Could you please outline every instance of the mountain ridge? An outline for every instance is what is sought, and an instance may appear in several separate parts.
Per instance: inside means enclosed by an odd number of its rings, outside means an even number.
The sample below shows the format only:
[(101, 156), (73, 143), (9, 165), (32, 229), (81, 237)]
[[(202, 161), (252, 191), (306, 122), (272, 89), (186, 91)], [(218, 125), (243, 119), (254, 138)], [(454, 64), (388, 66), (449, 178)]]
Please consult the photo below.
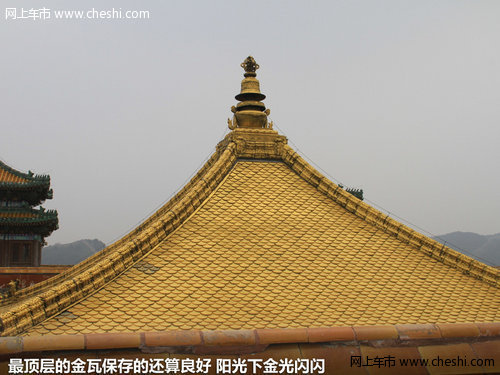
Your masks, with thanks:
[(437, 241), (460, 252), (472, 257), (475, 259), (492, 266), (500, 267), (500, 233), (488, 235), (482, 235), (472, 232), (466, 232), (456, 231), (454, 232), (432, 237)]
[(71, 265), (76, 264), (86, 259), (101, 250), (106, 246), (103, 242), (97, 239), (84, 239), (65, 244), (57, 243), (53, 245), (47, 246), (42, 249), (42, 265)]

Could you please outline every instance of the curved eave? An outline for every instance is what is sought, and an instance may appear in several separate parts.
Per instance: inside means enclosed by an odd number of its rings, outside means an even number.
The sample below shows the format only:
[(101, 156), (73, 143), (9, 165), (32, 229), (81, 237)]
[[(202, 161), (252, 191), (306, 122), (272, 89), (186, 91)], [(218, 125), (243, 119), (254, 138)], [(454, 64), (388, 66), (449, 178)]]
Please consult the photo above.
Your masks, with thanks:
[(57, 226), (58, 220), (57, 216), (52, 216), (48, 217), (18, 217), (12, 218), (6, 217), (4, 218), (0, 217), (0, 226), (7, 226), (5, 225), (14, 226), (39, 226), (43, 225), (54, 224)]
[(22, 206), (20, 207), (0, 207), (0, 219), (9, 217), (18, 214), (22, 215), (23, 214), (29, 215), (34, 218), (43, 219), (50, 219), (57, 218), (58, 214), (56, 210), (51, 209), (46, 211), (43, 207), (38, 209), (32, 208), (28, 206)]
[(53, 199), (53, 192), (49, 185), (44, 185), (26, 184), (22, 185), (4, 184), (0, 188), (0, 201), (24, 201), (28, 203), (33, 206), (39, 205), (47, 199)]
[(2, 215), (25, 214), (32, 215), (33, 217), (50, 219), (51, 218), (57, 218), (57, 210), (46, 210), (42, 207), (38, 209), (27, 206), (22, 206), (20, 207), (0, 207), (0, 220), (2, 217)]
[(58, 220), (57, 215), (56, 217), (40, 218), (0, 218), (0, 233), (5, 234), (23, 234), (27, 233), (41, 235), (39, 236), (45, 237), (49, 236), (54, 230), (58, 229)]
[(52, 189), (50, 189), (50, 177), (47, 175), (34, 175), (31, 173), (23, 173), (12, 168), (0, 161), (0, 200), (7, 201), (11, 200), (18, 201), (26, 201), (33, 205), (37, 205), (47, 199), (52, 199), (53, 195)]
[(34, 175), (34, 174), (30, 172), (28, 173), (24, 173), (17, 170), (0, 161), (0, 169), (2, 169), (11, 174), (17, 177), (27, 180), (27, 182), (40, 183), (46, 184), (46, 183), (50, 184), (50, 176), (48, 175)]
[(58, 228), (58, 216), (57, 211), (53, 210), (35, 209), (27, 207), (2, 207), (0, 210), (0, 233), (4, 234), (35, 233), (45, 237)]
[(50, 180), (46, 180), (42, 181), (38, 181), (16, 182), (9, 182), (1, 181), (0, 184), (0, 189), (5, 190), (31, 190), (36, 189), (43, 188), (48, 190), (50, 185)]

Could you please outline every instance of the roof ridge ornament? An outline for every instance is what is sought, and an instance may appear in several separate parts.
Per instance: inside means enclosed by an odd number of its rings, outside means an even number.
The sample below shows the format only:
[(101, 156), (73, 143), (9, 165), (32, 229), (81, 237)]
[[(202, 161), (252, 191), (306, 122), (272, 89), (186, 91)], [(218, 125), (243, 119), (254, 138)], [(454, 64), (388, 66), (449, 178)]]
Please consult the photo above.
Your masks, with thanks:
[(268, 123), (268, 116), (270, 112), (261, 101), (267, 97), (260, 92), (260, 84), (256, 77), (256, 70), (260, 67), (252, 56), (248, 56), (240, 65), (245, 71), (244, 76), (245, 77), (241, 83), (241, 90), (239, 94), (235, 96), (235, 100), (241, 101), (237, 105), (232, 107), (231, 110), (234, 114), (233, 120), (228, 119), (228, 127), (232, 130), (239, 128), (270, 128), (273, 126)]
[(255, 77), (256, 75), (256, 70), (260, 68), (260, 67), (252, 56), (248, 56), (240, 65), (245, 71), (245, 72), (244, 76), (247, 77), (252, 76), (250, 77)]

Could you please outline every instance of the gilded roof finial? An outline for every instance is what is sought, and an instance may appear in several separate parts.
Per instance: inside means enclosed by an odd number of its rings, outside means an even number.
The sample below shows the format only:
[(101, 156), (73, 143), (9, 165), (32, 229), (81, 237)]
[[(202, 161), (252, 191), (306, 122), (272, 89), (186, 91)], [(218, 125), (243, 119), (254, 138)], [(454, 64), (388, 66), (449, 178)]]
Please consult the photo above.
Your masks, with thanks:
[(241, 83), (241, 90), (239, 94), (234, 97), (240, 102), (231, 109), (234, 114), (233, 120), (228, 119), (228, 127), (232, 130), (238, 127), (243, 128), (270, 128), (267, 117), (270, 113), (270, 110), (266, 108), (262, 101), (267, 97), (260, 92), (260, 86), (259, 82), (256, 78), (256, 70), (260, 68), (252, 56), (248, 56), (240, 66), (245, 70), (244, 77), (245, 77)]
[(256, 75), (256, 70), (259, 69), (259, 65), (257, 64), (255, 60), (252, 56), (248, 56), (240, 66), (245, 70), (245, 72), (244, 76), (247, 77), (255, 77)]

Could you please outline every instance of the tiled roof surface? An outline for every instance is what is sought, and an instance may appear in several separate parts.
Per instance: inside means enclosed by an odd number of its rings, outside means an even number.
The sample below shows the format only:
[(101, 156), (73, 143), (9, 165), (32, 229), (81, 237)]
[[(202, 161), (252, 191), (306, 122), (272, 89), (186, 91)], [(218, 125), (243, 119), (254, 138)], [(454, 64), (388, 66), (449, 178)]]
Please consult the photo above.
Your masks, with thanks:
[(130, 268), (92, 294), (54, 316), (27, 330), (27, 335), (147, 331), (185, 329), (236, 329), (281, 328), (412, 323), (500, 322), (500, 290), (491, 284), (465, 274), (455, 267), (433, 258), (420, 249), (356, 215), (324, 194), (282, 162), (239, 160), (205, 202), (185, 222)]
[(17, 170), (0, 161), (0, 184), (10, 184), (8, 185), (17, 184), (29, 184), (42, 185), (46, 185), (50, 184), (50, 177), (47, 175), (34, 175), (30, 170), (28, 173), (24, 173)]
[(25, 183), (30, 182), (25, 178), (21, 177), (13, 173), (8, 169), (3, 167), (5, 165), (2, 163), (0, 163), (0, 182), (3, 183)]

